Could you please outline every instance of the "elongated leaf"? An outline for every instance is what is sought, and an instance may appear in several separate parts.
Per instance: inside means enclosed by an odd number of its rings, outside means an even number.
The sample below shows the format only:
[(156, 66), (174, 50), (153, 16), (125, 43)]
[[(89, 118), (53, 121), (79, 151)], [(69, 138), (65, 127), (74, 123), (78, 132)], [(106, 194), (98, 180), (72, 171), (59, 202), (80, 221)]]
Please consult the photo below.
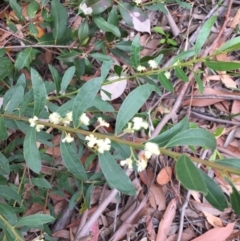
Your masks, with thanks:
[(112, 61), (112, 58), (108, 55), (100, 53), (92, 53), (88, 56), (90, 56), (95, 59), (101, 61), (105, 62), (110, 61), (108, 62)]
[(52, 75), (52, 77), (56, 86), (57, 94), (59, 94), (60, 89), (60, 85), (61, 81), (60, 80), (60, 76), (58, 72), (52, 65), (48, 65), (50, 71)]
[(205, 62), (204, 62), (206, 66), (210, 68), (211, 69), (219, 71), (228, 71), (235, 70), (239, 68), (240, 68), (240, 62), (230, 62), (214, 61), (207, 61)]
[(112, 142), (111, 145), (122, 158), (122, 160), (124, 160), (130, 157), (131, 155), (131, 151), (129, 146), (122, 144), (120, 144), (116, 142)]
[(230, 202), (233, 210), (239, 215), (240, 215), (240, 201), (239, 203), (240, 198), (240, 194), (239, 192), (231, 181), (232, 180), (230, 180), (227, 178), (224, 179), (231, 185), (232, 189), (232, 193), (230, 195)]
[(157, 143), (160, 147), (162, 147), (166, 145), (173, 137), (182, 132), (188, 129), (189, 129), (189, 122), (187, 118), (185, 118), (178, 123), (168, 130), (162, 133), (153, 139), (151, 139), (151, 142)]
[(16, 0), (9, 0), (9, 4), (13, 10), (17, 17), (20, 21), (24, 21), (25, 20), (23, 15), (22, 14), (22, 7), (18, 4)]
[(23, 147), (23, 151), (25, 160), (30, 169), (34, 172), (38, 174), (41, 170), (41, 158), (36, 143), (36, 133), (35, 126), (34, 128), (30, 128), (24, 140)]
[(13, 189), (5, 185), (0, 185), (0, 197), (1, 197), (7, 200), (15, 200), (19, 203), (21, 202), (21, 198), (19, 194)]
[(19, 112), (21, 116), (22, 114), (26, 109), (31, 101), (33, 101), (33, 89), (30, 89), (25, 95), (22, 102), (21, 102), (20, 107), (20, 111)]
[(15, 225), (17, 222), (17, 217), (12, 207), (6, 204), (2, 203), (0, 203), (0, 212), (1, 214), (10, 224)]
[(85, 111), (91, 106), (100, 88), (103, 81), (104, 80), (100, 77), (99, 77), (91, 80), (84, 84), (80, 90), (79, 91), (74, 101), (72, 110), (73, 112), (73, 119), (74, 127), (77, 127), (79, 123), (79, 118), (83, 113)]
[(52, 15), (54, 25), (53, 30), (53, 36), (55, 40), (55, 43), (63, 37), (67, 27), (67, 23), (68, 15), (65, 7), (57, 0), (52, 0), (51, 3), (51, 17)]
[(226, 158), (228, 159), (224, 159), (216, 160), (215, 163), (230, 167), (231, 167), (235, 169), (240, 169), (240, 158)]
[(221, 52), (229, 52), (234, 50), (235, 51), (239, 50), (240, 48), (240, 36), (235, 38), (234, 38), (228, 41), (224, 44), (222, 45), (218, 51)]
[(38, 187), (42, 188), (51, 189), (52, 187), (50, 183), (44, 178), (31, 178), (31, 180), (32, 184)]
[(9, 162), (7, 158), (0, 152), (0, 169), (4, 174), (8, 175), (10, 172), (9, 166)]
[(120, 108), (116, 119), (116, 123), (115, 134), (118, 134), (126, 124), (135, 114), (142, 106), (144, 104), (151, 94), (153, 90), (153, 86), (148, 84), (147, 84), (140, 86), (133, 90), (127, 97), (123, 102)]
[(177, 77), (185, 82), (188, 82), (189, 81), (188, 77), (181, 68), (177, 66), (176, 68), (175, 66), (175, 72)]
[(192, 73), (194, 74), (194, 77), (197, 83), (199, 90), (200, 94), (203, 94), (204, 90), (204, 87), (203, 82), (199, 76), (196, 72)]
[(128, 26), (129, 25), (130, 27), (134, 27), (134, 29), (140, 32), (148, 32), (150, 35), (150, 20), (147, 14), (139, 8), (132, 4), (125, 2), (119, 2), (119, 7), (120, 13), (122, 16), (122, 17)]
[(202, 171), (200, 171), (201, 174), (203, 178), (207, 188), (207, 193), (205, 196), (205, 197), (210, 204), (214, 207), (221, 211), (225, 211), (223, 210), (228, 207), (228, 204), (226, 198), (221, 189), (209, 176)]
[(195, 44), (195, 55), (198, 55), (201, 49), (208, 38), (209, 35), (211, 31), (212, 27), (214, 24), (217, 18), (217, 16), (212, 16), (204, 23), (198, 34)]
[(203, 194), (207, 194), (207, 188), (204, 180), (201, 174), (201, 172), (193, 163), (187, 156), (183, 155), (177, 160), (175, 167), (177, 177), (180, 182), (186, 189), (202, 192)]
[(64, 94), (69, 84), (73, 77), (76, 70), (75, 66), (70, 66), (72, 67), (68, 68), (64, 74), (64, 75), (62, 79), (61, 86), (61, 94)]
[(116, 161), (109, 152), (104, 152), (104, 154), (99, 154), (99, 162), (103, 173), (110, 187), (115, 188), (121, 192), (125, 194), (130, 195), (132, 196), (136, 194), (136, 191), (131, 181), (124, 171), (122, 169), (117, 163)]
[(13, 94), (9, 100), (6, 104), (4, 108), (5, 113), (8, 113), (9, 114), (13, 112), (19, 105), (23, 99), (24, 94), (24, 90), (22, 86), (17, 86), (13, 88), (15, 89), (14, 90)]
[(99, 29), (100, 29), (106, 32), (110, 32), (114, 34), (115, 36), (120, 37), (121, 37), (121, 35), (120, 31), (115, 25), (111, 24), (106, 21), (105, 20), (104, 18), (100, 17), (94, 17), (93, 20)]
[(65, 143), (61, 142), (60, 145), (60, 149), (63, 160), (65, 165), (69, 172), (79, 179), (85, 181), (87, 180), (87, 177), (86, 172), (78, 156), (75, 152), (72, 147), (69, 143)]
[(213, 150), (216, 148), (216, 141), (215, 137), (211, 133), (204, 129), (191, 129), (181, 132), (175, 136), (166, 144), (166, 148), (174, 147), (175, 146), (183, 146), (187, 145), (192, 146), (199, 146), (206, 147)]
[(134, 67), (137, 68), (140, 64), (140, 40), (139, 35), (136, 35), (133, 40), (132, 42), (131, 51), (131, 59)]
[(7, 76), (11, 76), (13, 69), (13, 65), (10, 59), (6, 57), (0, 57), (0, 79), (4, 79)]
[(81, 24), (78, 30), (79, 45), (83, 45), (86, 44), (87, 41), (89, 37), (89, 28), (87, 19), (84, 19), (84, 20)]
[(104, 80), (106, 78), (112, 66), (113, 62), (112, 60), (110, 61), (104, 61), (101, 67), (101, 76)]
[(29, 68), (30, 64), (32, 61), (33, 60), (34, 60), (36, 56), (39, 52), (39, 51), (34, 49), (30, 47), (31, 48), (27, 48), (19, 53), (15, 62), (15, 67), (20, 70), (21, 69), (25, 67)]
[(96, 98), (94, 100), (92, 105), (98, 109), (99, 110), (105, 112), (113, 112), (114, 110), (114, 109), (111, 104), (107, 103), (109, 102), (104, 101), (100, 98), (96, 96)]
[(56, 219), (50, 215), (44, 214), (35, 214), (21, 218), (20, 219), (15, 225), (15, 227), (20, 227), (24, 226), (25, 227), (29, 227), (34, 228), (41, 227), (41, 225), (52, 222)]
[(4, 118), (2, 117), (0, 117), (0, 140), (6, 140), (8, 137), (7, 129), (5, 123)]
[(36, 70), (35, 70), (31, 68), (31, 77), (33, 90), (34, 100), (34, 114), (35, 116), (39, 116), (44, 107), (46, 102), (46, 98), (47, 94), (46, 93), (46, 89), (43, 81), (41, 77)]
[(167, 90), (171, 92), (175, 91), (174, 90), (174, 88), (172, 84), (166, 77), (164, 73), (160, 72), (158, 74), (158, 79), (162, 86)]

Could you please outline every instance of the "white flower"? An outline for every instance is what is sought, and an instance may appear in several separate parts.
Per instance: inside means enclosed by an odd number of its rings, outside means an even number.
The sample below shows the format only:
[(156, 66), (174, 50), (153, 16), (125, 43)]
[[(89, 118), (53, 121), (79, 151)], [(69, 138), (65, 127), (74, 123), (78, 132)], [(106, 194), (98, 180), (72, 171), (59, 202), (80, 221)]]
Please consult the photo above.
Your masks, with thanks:
[(127, 165), (129, 169), (133, 169), (132, 162), (133, 164), (133, 162), (131, 158), (128, 158), (125, 160), (120, 161), (120, 165), (122, 166)]
[(134, 124), (133, 125), (133, 130), (140, 130), (142, 128), (147, 129), (148, 127), (148, 123), (146, 121), (142, 121), (144, 120), (140, 117), (134, 117), (132, 120)]
[(166, 72), (164, 73), (166, 78), (169, 79), (170, 79), (171, 75), (171, 73), (170, 72)]
[(94, 147), (95, 143), (96, 145), (98, 141), (96, 137), (92, 134), (90, 134), (90, 135), (85, 137), (85, 139), (89, 142), (87, 144), (90, 148)]
[(41, 124), (37, 124), (36, 127), (36, 131), (38, 132), (42, 131), (40, 130), (44, 128), (44, 125)]
[[(137, 67), (137, 71), (141, 72), (146, 70), (146, 67), (140, 65)], [(138, 4), (138, 1), (137, 3), (138, 0), (134, 1)], [(140, 1), (139, 3), (141, 3), (141, 0)]]
[(61, 116), (59, 116), (61, 115), (56, 112), (53, 112), (53, 113), (49, 115), (49, 121), (54, 124), (59, 124), (62, 120)]
[(72, 111), (67, 113), (65, 118), (61, 119), (61, 120), (64, 125), (64, 126), (68, 126), (72, 120)]
[(134, 133), (134, 129), (132, 128), (132, 124), (133, 123), (129, 122), (126, 124), (128, 125), (127, 128), (124, 129), (124, 133)]
[(101, 116), (100, 118), (99, 116), (98, 121), (100, 123), (100, 127), (101, 126), (109, 127), (109, 123), (108, 123), (104, 120), (103, 120)]
[(89, 125), (90, 120), (88, 116), (87, 117), (86, 113), (83, 113), (80, 117), (79, 119), (81, 123), (82, 123), (87, 126)]
[(69, 132), (65, 137), (65, 138), (62, 139), (62, 142), (65, 143), (65, 142), (70, 143), (74, 141), (74, 139)]
[(103, 139), (97, 140), (98, 150), (99, 153), (104, 153), (104, 151), (109, 151), (111, 147), (111, 140), (107, 138)]
[(153, 69), (158, 68), (158, 65), (156, 61), (154, 60), (149, 60), (148, 62), (149, 66)]
[(161, 154), (160, 153), (158, 145), (156, 143), (148, 142), (146, 143), (145, 144), (145, 156), (148, 160), (153, 154), (157, 155)]
[(37, 120), (38, 122), (38, 118), (39, 117), (35, 116), (34, 117), (29, 119), (29, 122), (31, 127), (35, 127), (37, 125), (36, 122)]
[(138, 160), (137, 163), (136, 161), (137, 167), (138, 172), (141, 172), (146, 169), (147, 165), (147, 161), (142, 159)]
[(90, 15), (92, 13), (93, 9), (91, 7), (87, 7), (86, 3), (82, 3), (84, 4), (80, 4), (79, 9), (86, 15)]
[(140, 5), (142, 1), (140, 0), (134, 0), (134, 2), (138, 5), (139, 3)]

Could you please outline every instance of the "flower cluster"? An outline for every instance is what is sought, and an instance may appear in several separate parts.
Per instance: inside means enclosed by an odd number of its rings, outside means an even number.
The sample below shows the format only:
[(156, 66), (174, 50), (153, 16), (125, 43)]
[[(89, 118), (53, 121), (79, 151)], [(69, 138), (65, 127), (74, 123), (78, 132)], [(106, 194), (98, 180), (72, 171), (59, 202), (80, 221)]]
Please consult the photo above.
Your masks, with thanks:
[(37, 116), (33, 116), (35, 117), (29, 119), (30, 126), (32, 127), (36, 127), (36, 131), (39, 132), (44, 128), (44, 125), (40, 124), (38, 124), (35, 122), (39, 120)]
[[(149, 60), (148, 63), (151, 68), (154, 69), (158, 68), (158, 63), (154, 60)], [(141, 65), (140, 64), (137, 68), (137, 71), (141, 72), (146, 71), (146, 67)], [(138, 2), (141, 3), (141, 0), (137, 0), (135, 1), (138, 5)]]
[(85, 138), (88, 142), (88, 144), (87, 142), (88, 147), (92, 148), (95, 147), (99, 153), (103, 154), (105, 150), (106, 151), (109, 151), (111, 148), (111, 140), (107, 138), (103, 139), (98, 139), (92, 134), (91, 134)]
[(74, 139), (71, 135), (70, 133), (67, 133), (65, 137), (65, 138), (62, 139), (62, 142), (64, 143), (68, 142), (66, 143), (70, 143), (74, 141)]
[[(160, 153), (158, 146), (156, 143), (148, 142), (145, 145), (145, 150), (144, 157), (140, 158), (139, 160), (135, 160), (138, 172), (141, 172), (146, 169), (148, 163), (148, 159), (150, 159), (152, 155), (159, 155)], [(133, 169), (133, 161), (131, 157), (128, 158), (124, 160), (120, 161), (120, 165), (122, 166), (126, 165), (129, 169)]]
[(124, 133), (134, 133), (134, 131), (137, 131), (141, 129), (141, 128), (146, 129), (149, 127), (147, 122), (145, 121), (140, 117), (134, 117), (132, 120), (132, 122), (128, 122), (127, 126), (128, 124), (127, 128), (124, 129)]
[(86, 3), (81, 3), (79, 7), (80, 10), (86, 15), (90, 15), (92, 13), (93, 9), (92, 8), (87, 6)]
[[(72, 111), (71, 111), (69, 112), (68, 112), (64, 118), (60, 116), (60, 114), (56, 112), (53, 112), (53, 113), (49, 115), (49, 121), (54, 124), (63, 124), (65, 126), (71, 125), (69, 124), (71, 123), (73, 119), (72, 118)], [(80, 124), (89, 125), (90, 120), (86, 114), (87, 113), (83, 113), (80, 117), (79, 120)]]

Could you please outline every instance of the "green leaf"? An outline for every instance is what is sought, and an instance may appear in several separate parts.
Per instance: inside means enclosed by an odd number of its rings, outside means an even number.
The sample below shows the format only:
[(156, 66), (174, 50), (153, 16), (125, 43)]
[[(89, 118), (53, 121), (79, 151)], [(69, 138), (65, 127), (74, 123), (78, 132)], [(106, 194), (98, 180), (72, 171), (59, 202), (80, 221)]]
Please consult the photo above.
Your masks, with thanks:
[(108, 55), (100, 53), (92, 53), (88, 56), (90, 56), (95, 59), (103, 62), (106, 61), (107, 62), (108, 61), (112, 61), (112, 58)]
[(32, 184), (40, 188), (52, 189), (52, 187), (50, 183), (44, 178), (31, 178), (31, 180)]
[(7, 129), (5, 123), (4, 118), (2, 117), (0, 117), (0, 140), (6, 140), (8, 137)]
[(142, 106), (144, 104), (151, 94), (153, 90), (153, 86), (149, 84), (145, 84), (145, 85), (140, 86), (133, 90), (126, 98), (123, 102), (119, 110), (117, 115), (116, 122), (115, 134), (118, 134), (126, 124), (135, 114)]
[(31, 128), (30, 128), (26, 135), (23, 145), (23, 152), (25, 160), (30, 169), (34, 172), (38, 174), (40, 173), (41, 169), (41, 158), (36, 143), (36, 132), (35, 127)]
[(105, 101), (104, 101), (100, 98), (96, 96), (94, 100), (92, 105), (98, 109), (99, 110), (105, 112), (114, 112), (115, 110), (112, 106), (112, 105)]
[(86, 0), (81, 3), (86, 3), (86, 4), (88, 8), (91, 7), (92, 9), (92, 14), (90, 15), (97, 15), (103, 12), (108, 8), (112, 6), (113, 3), (112, 0)]
[(12, 200), (16, 201), (20, 204), (21, 202), (21, 198), (19, 194), (13, 189), (5, 185), (0, 185), (0, 197), (1, 197), (7, 200)]
[(195, 72), (193, 72), (195, 80), (196, 80), (199, 90), (200, 94), (203, 94), (204, 90), (204, 86), (202, 81), (198, 74)]
[(226, 159), (222, 159), (214, 161), (215, 163), (225, 166), (233, 168), (237, 170), (238, 169), (240, 169), (240, 159), (238, 158), (228, 158)]
[(6, 57), (0, 57), (0, 79), (3, 79), (8, 76), (11, 76), (13, 69), (13, 65), (10, 59)]
[(61, 155), (63, 159), (65, 165), (69, 172), (79, 179), (85, 181), (88, 179), (86, 173), (86, 172), (81, 162), (79, 157), (75, 152), (71, 145), (68, 143), (63, 143), (61, 140), (60, 147)]
[(4, 174), (8, 175), (10, 172), (9, 166), (9, 162), (7, 158), (0, 152), (0, 169)]
[(16, 0), (9, 0), (9, 4), (10, 6), (13, 10), (17, 17), (20, 21), (24, 21), (25, 19), (23, 15), (22, 14), (22, 7), (18, 4)]
[(37, 228), (44, 224), (52, 222), (56, 219), (55, 218), (49, 215), (45, 214), (35, 214), (21, 218), (20, 219), (15, 225), (15, 227), (26, 227)]
[(208, 131), (204, 129), (191, 129), (181, 132), (173, 137), (166, 145), (166, 148), (169, 148), (177, 146), (187, 146), (185, 145), (194, 146), (199, 146), (206, 147), (213, 150), (216, 148), (216, 140), (214, 136)]
[(231, 181), (232, 180), (230, 180), (227, 178), (224, 179), (231, 185), (232, 189), (232, 193), (230, 195), (230, 201), (232, 208), (236, 213), (236, 214), (240, 215), (240, 201), (239, 203), (240, 198), (240, 194), (239, 192)]
[(178, 123), (168, 130), (167, 130), (159, 135), (153, 139), (150, 141), (158, 144), (158, 146), (162, 147), (166, 145), (173, 137), (182, 132), (188, 129), (189, 129), (189, 122), (187, 118), (184, 118)]
[(63, 38), (65, 32), (67, 28), (67, 22), (68, 16), (66, 8), (57, 0), (52, 0), (51, 3), (51, 15), (53, 19), (53, 36), (55, 40), (55, 44), (58, 43), (56, 42), (62, 38)]
[(6, 204), (2, 203), (0, 203), (0, 212), (1, 214), (10, 224), (15, 225), (17, 222), (17, 217), (14, 211), (14, 209), (10, 206)]
[(150, 35), (151, 30), (150, 29), (150, 20), (147, 14), (139, 8), (132, 4), (124, 2), (119, 2), (119, 5), (118, 3), (120, 14), (121, 14), (123, 19), (126, 23), (128, 25), (131, 27), (134, 27), (134, 29), (140, 32), (148, 32)]
[(34, 99), (34, 116), (39, 116), (39, 115), (44, 108), (46, 101), (46, 97), (47, 95), (45, 86), (43, 81), (41, 77), (37, 71), (31, 68), (31, 76), (32, 84)]
[(5, 96), (4, 97), (4, 111), (9, 114), (13, 112), (19, 105), (23, 99), (24, 94), (24, 90), (22, 86), (17, 86), (12, 88), (12, 94), (10, 98), (11, 99), (6, 100), (6, 94), (10, 92), (6, 92)]
[(50, 71), (52, 75), (52, 77), (56, 86), (57, 95), (58, 93), (59, 95), (60, 87), (61, 84), (59, 72), (51, 65), (48, 65)]
[(204, 23), (198, 34), (195, 44), (195, 55), (198, 55), (201, 49), (208, 38), (211, 31), (212, 27), (214, 24), (217, 18), (217, 16), (212, 16)]
[(171, 82), (168, 80), (163, 72), (159, 72), (158, 75), (158, 79), (161, 85), (167, 90), (171, 92), (175, 91), (174, 90), (174, 88)]
[(68, 86), (74, 75), (76, 70), (75, 66), (70, 66), (72, 67), (68, 68), (64, 74), (64, 75), (61, 82), (61, 94), (64, 94)]
[(187, 9), (191, 9), (192, 7), (192, 5), (188, 3), (181, 0), (176, 0), (177, 4), (183, 8)]
[(114, 70), (116, 74), (120, 77), (122, 72), (122, 67), (117, 65), (114, 65)]
[(112, 59), (111, 61), (104, 61), (101, 67), (101, 76), (104, 80), (106, 78), (109, 73), (109, 72), (111, 69), (113, 63)]
[(20, 107), (19, 115), (22, 115), (23, 113), (26, 109), (31, 101), (33, 101), (33, 89), (30, 89), (25, 95), (22, 102), (21, 103), (19, 109)]
[(235, 70), (239, 68), (240, 68), (240, 63), (238, 62), (230, 62), (214, 61), (207, 61), (205, 62), (204, 62), (207, 67), (214, 70), (221, 71), (228, 71)]
[(220, 49), (216, 52), (225, 52), (236, 51), (240, 49), (240, 36), (237, 37), (232, 39), (228, 41), (220, 47)]
[(79, 119), (82, 114), (91, 106), (103, 82), (103, 78), (99, 77), (91, 80), (84, 84), (80, 90), (79, 90), (77, 95), (74, 101), (72, 109), (73, 113), (73, 121), (74, 127), (77, 127), (79, 124)]
[(27, 48), (19, 53), (16, 59), (15, 66), (18, 70), (23, 69), (25, 67), (29, 68), (31, 62), (35, 59), (37, 53), (38, 55), (39, 51), (34, 49), (30, 47), (31, 48)]
[(30, 18), (34, 18), (35, 17), (37, 12), (40, 8), (40, 4), (36, 1), (33, 1), (29, 3), (27, 7), (27, 11), (28, 15)]
[(81, 24), (78, 30), (79, 45), (83, 45), (86, 44), (87, 40), (88, 42), (89, 36), (89, 28), (87, 19), (84, 19), (84, 20)]
[(111, 24), (106, 21), (105, 20), (104, 18), (100, 17), (93, 17), (93, 20), (95, 24), (96, 24), (98, 28), (106, 32), (110, 32), (114, 34), (115, 36), (120, 37), (121, 37), (121, 34), (119, 29), (115, 25)]
[(131, 155), (131, 151), (129, 146), (122, 144), (120, 144), (116, 142), (112, 142), (111, 145), (122, 158), (122, 160), (124, 160), (130, 157)]
[(207, 194), (207, 188), (203, 178), (201, 174), (201, 172), (193, 163), (187, 156), (183, 155), (177, 160), (175, 167), (177, 178), (180, 182), (186, 189), (202, 192), (203, 194)]
[(140, 44), (140, 40), (139, 35), (136, 35), (133, 40), (132, 42), (131, 51), (131, 59), (134, 67), (137, 68), (140, 64), (140, 48), (141, 48)]
[(130, 179), (122, 169), (117, 163), (116, 161), (109, 152), (104, 152), (104, 154), (99, 154), (99, 161), (101, 169), (110, 187), (115, 188), (122, 193), (126, 194), (127, 195), (133, 196), (137, 193)]
[(173, 65), (175, 63), (182, 60), (186, 60), (191, 57), (194, 56), (195, 52), (195, 50), (193, 49), (189, 49), (191, 50), (184, 51), (179, 54), (175, 57), (174, 58), (172, 62)]
[(188, 82), (189, 81), (188, 77), (180, 67), (176, 66), (175, 68), (175, 72), (177, 77), (185, 82)]
[(207, 193), (205, 196), (206, 200), (214, 207), (221, 211), (225, 211), (223, 210), (228, 207), (228, 204), (226, 198), (221, 189), (209, 176), (202, 171), (200, 171), (200, 172), (205, 183), (207, 188)]

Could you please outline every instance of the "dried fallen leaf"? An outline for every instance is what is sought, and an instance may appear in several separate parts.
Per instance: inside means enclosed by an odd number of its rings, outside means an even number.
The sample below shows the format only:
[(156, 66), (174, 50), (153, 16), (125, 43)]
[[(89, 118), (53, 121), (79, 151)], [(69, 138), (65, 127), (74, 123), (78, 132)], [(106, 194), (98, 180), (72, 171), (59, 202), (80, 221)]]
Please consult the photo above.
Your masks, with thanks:
[(176, 213), (177, 205), (177, 199), (175, 198), (173, 199), (172, 199), (170, 203), (169, 203), (167, 208), (162, 219), (159, 224), (158, 232), (157, 236), (156, 241), (165, 241), (167, 238), (171, 225)]
[(205, 216), (208, 222), (214, 227), (223, 227), (223, 223), (222, 223), (221, 219), (207, 212), (203, 211), (203, 213)]
[(220, 227), (214, 228), (208, 231), (202, 235), (192, 240), (193, 241), (224, 241), (230, 236), (233, 231), (233, 230), (235, 223), (234, 221), (234, 223), (230, 223), (225, 227)]
[(158, 184), (163, 185), (167, 184), (171, 179), (172, 175), (172, 167), (168, 166), (170, 167), (165, 167), (162, 169), (160, 171), (157, 176), (157, 179), (156, 180)]
[(151, 205), (154, 209), (158, 209), (160, 211), (165, 210), (166, 206), (166, 201), (165, 196), (162, 190), (162, 187), (160, 186), (152, 185), (149, 190), (149, 200)]

